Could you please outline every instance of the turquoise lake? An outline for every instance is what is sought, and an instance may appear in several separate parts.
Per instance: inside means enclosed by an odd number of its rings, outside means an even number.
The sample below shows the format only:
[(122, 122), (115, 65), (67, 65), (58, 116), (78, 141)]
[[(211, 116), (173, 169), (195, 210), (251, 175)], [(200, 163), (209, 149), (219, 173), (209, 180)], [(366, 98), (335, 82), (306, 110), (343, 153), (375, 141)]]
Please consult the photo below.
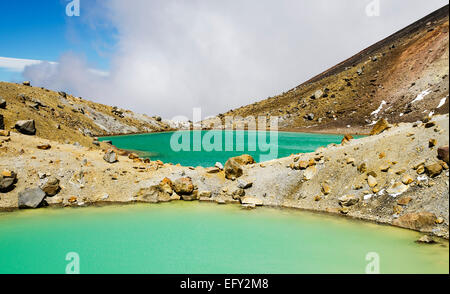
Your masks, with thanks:
[(49, 273), (64, 274), (72, 259), (66, 260), (66, 256), (72, 252), (78, 256), (80, 273), (163, 273), (186, 274), (223, 273), (364, 273), (376, 254), (380, 273), (449, 273), (449, 250), (447, 241), (432, 245), (423, 245), (413, 242), (422, 235), (412, 231), (333, 216), (285, 209), (261, 208), (254, 210), (242, 210), (239, 206), (177, 201), (172, 203), (79, 208), (49, 208), (0, 214), (0, 273)]
[[(297, 153), (313, 152), (319, 147), (328, 145), (332, 143), (339, 144), (344, 136), (340, 135), (318, 134), (286, 132), (276, 132), (277, 138), (273, 138), (274, 134), (269, 132), (249, 131), (226, 131), (215, 130), (211, 131), (183, 131), (179, 132), (180, 136), (178, 142), (183, 142), (181, 136), (185, 136), (184, 142), (187, 142), (185, 150), (176, 150), (176, 148), (172, 148), (171, 140), (175, 134), (174, 132), (106, 137), (99, 138), (101, 141), (110, 140), (117, 147), (123, 149), (132, 150), (136, 152), (142, 157), (154, 160), (160, 160), (166, 163), (179, 164), (189, 166), (202, 166), (206, 167), (213, 166), (217, 162), (225, 163), (228, 158), (244, 154), (249, 154), (253, 156), (256, 161), (265, 161), (288, 156)], [(208, 147), (216, 147), (216, 150), (207, 150)], [(227, 146), (232, 151), (226, 151)], [(174, 144), (178, 147), (182, 144)], [(265, 143), (260, 144), (260, 140)]]

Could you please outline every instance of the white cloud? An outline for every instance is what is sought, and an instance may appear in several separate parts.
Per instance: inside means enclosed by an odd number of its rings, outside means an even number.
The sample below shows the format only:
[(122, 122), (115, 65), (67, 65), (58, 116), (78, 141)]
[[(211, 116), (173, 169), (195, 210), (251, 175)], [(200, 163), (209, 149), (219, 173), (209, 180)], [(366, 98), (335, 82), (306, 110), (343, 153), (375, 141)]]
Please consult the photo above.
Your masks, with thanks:
[(65, 89), (75, 94), (107, 104), (111, 104), (150, 114), (159, 114), (169, 118), (176, 115), (192, 116), (192, 107), (202, 107), (204, 116), (215, 114), (271, 96), (292, 88), (311, 77), (347, 58), (377, 41), (406, 26), (445, 4), (442, 0), (427, 1), (413, 0), (406, 5), (404, 1), (380, 1), (380, 17), (366, 17), (365, 6), (371, 1), (353, 0), (334, 1), (330, 0), (302, 1), (298, 0), (234, 0), (226, 1), (196, 0), (186, 1), (166, 0), (162, 1), (138, 0), (131, 1), (109, 0), (90, 8), (82, 6), (82, 11), (89, 10), (90, 19), (106, 20), (117, 29), (117, 48), (111, 59), (110, 75), (106, 76), (95, 75), (83, 59), (71, 54), (63, 56), (56, 67), (43, 63), (28, 66), (23, 74), (35, 84), (52, 88)]

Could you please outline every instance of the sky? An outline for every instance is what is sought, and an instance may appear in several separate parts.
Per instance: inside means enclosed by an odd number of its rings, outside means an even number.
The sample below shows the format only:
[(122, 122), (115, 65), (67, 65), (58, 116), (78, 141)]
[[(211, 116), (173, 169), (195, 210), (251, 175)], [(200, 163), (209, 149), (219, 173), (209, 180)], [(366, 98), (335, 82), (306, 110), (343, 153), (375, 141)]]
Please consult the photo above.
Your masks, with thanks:
[(441, 0), (190, 0), (42, 0), (36, 1), (16, 0), (0, 2), (0, 80), (11, 82), (31, 81), (33, 85), (54, 90), (62, 90), (89, 100), (152, 115), (159, 115), (169, 119), (182, 116), (191, 119), (193, 108), (201, 107), (203, 117), (214, 115), (279, 94), (292, 88), (432, 12), (449, 2)]

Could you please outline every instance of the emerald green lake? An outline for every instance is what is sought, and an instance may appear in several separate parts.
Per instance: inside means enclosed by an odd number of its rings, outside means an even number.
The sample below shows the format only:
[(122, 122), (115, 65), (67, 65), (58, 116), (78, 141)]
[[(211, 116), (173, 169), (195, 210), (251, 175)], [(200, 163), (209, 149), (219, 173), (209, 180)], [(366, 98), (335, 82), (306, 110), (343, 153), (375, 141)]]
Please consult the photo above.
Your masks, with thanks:
[(366, 257), (369, 252), (376, 252), (379, 257), (379, 268), (381, 273), (449, 273), (449, 255), (448, 242), (432, 245), (421, 245), (414, 242), (421, 234), (412, 231), (342, 218), (293, 210), (283, 210), (271, 208), (259, 208), (255, 210), (242, 210), (239, 206), (177, 201), (169, 203), (148, 205), (142, 204), (119, 206), (55, 209), (49, 208), (0, 214), (0, 273), (65, 273), (67, 263), (66, 256), (70, 251), (79, 255), (80, 273), (261, 273), (364, 273), (367, 265)]
[[(171, 146), (171, 140), (175, 132), (107, 137), (100, 138), (101, 141), (110, 140), (117, 147), (122, 149), (133, 150), (143, 157), (150, 158), (153, 160), (160, 160), (166, 163), (179, 164), (189, 166), (213, 166), (217, 162), (225, 163), (228, 158), (244, 154), (249, 154), (253, 156), (256, 161), (265, 161), (288, 156), (297, 153), (314, 152), (319, 146), (326, 146), (332, 143), (340, 143), (343, 137), (342, 135), (317, 134), (303, 133), (283, 132), (237, 131), (227, 131), (214, 130), (210, 131), (181, 131), (176, 133), (186, 138), (188, 150), (175, 150)], [(216, 143), (216, 150), (207, 150), (208, 142)], [(269, 147), (260, 144), (260, 140), (266, 143)], [(231, 151), (227, 151), (226, 146), (230, 147)], [(278, 135), (276, 139), (272, 137), (274, 134)], [(260, 156), (265, 156), (263, 160), (260, 160)], [(179, 138), (179, 142), (183, 142), (182, 138)], [(226, 142), (231, 142), (228, 146)], [(201, 148), (195, 149), (196, 146)], [(210, 135), (212, 138), (208, 140)], [(264, 147), (268, 148), (266, 151)]]

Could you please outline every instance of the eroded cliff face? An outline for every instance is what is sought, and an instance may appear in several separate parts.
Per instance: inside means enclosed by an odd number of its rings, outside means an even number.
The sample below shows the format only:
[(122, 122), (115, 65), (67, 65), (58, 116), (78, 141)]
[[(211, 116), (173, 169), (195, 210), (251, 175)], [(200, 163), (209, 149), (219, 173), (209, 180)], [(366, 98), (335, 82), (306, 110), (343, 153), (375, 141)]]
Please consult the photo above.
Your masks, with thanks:
[[(319, 148), (315, 153), (295, 154), (289, 157), (261, 163), (252, 163), (248, 156), (233, 161), (237, 164), (226, 164), (224, 168), (185, 167), (163, 163), (159, 161), (144, 160), (108, 145), (102, 145), (103, 150), (69, 144), (63, 144), (38, 137), (13, 133), (0, 135), (0, 169), (5, 186), (14, 177), (14, 183), (0, 193), (0, 208), (7, 210), (17, 209), (25, 190), (27, 197), (34, 197), (28, 189), (36, 189), (57, 192), (54, 196), (46, 195), (38, 207), (44, 204), (59, 206), (81, 206), (99, 203), (115, 203), (183, 201), (213, 201), (219, 203), (236, 203), (248, 208), (264, 205), (305, 209), (332, 213), (410, 228), (448, 238), (449, 217), (448, 128), (449, 119), (447, 115), (432, 117), (431, 121), (394, 125), (380, 134), (355, 140), (348, 138), (342, 144)], [(441, 154), (438, 158), (438, 148), (447, 146), (447, 158)], [(36, 197), (43, 196), (35, 191)]]
[[(448, 5), (391, 36), (377, 43), (304, 83), (284, 93), (225, 113), (218, 116), (222, 120), (224, 116), (238, 116), (242, 117), (253, 116), (280, 116), (280, 129), (332, 132), (366, 133), (379, 118), (386, 118), (391, 122), (414, 122), (429, 114), (444, 114), (449, 112), (448, 94), (449, 74), (449, 28)], [(211, 121), (204, 121), (207, 128)]]

